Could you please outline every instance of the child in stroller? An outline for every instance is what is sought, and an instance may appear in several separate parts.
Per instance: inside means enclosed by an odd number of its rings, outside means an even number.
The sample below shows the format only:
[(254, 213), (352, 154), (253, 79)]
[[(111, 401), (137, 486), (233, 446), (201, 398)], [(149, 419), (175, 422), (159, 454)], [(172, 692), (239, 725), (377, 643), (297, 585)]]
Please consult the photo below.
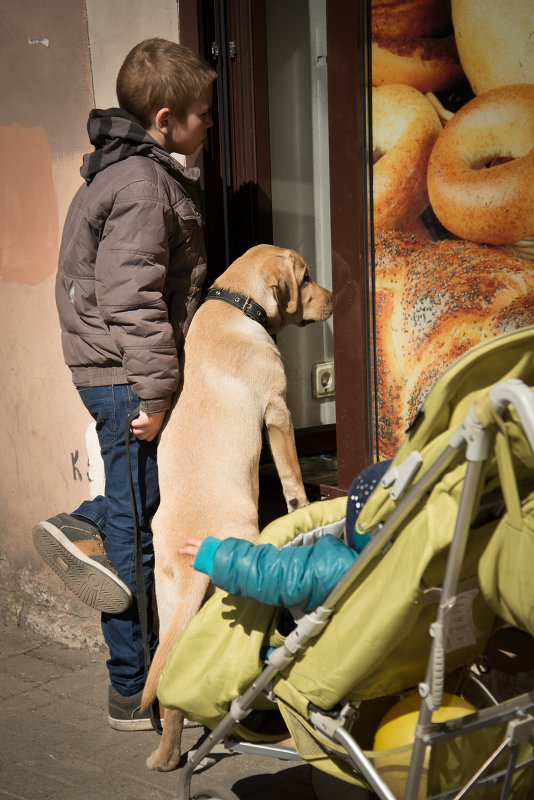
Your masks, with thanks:
[(297, 547), (287, 546), (281, 549), (267, 543), (257, 545), (239, 538), (229, 538), (221, 540), (211, 536), (204, 539), (190, 538), (178, 552), (194, 556), (193, 567), (197, 570), (208, 574), (215, 585), (238, 597), (261, 602), (267, 605), (301, 609), (305, 612), (311, 611), (324, 601), (332, 589), (357, 557), (369, 540), (368, 534), (361, 534), (356, 531), (355, 525), (358, 514), (372, 492), (387, 471), (392, 461), (383, 461), (369, 466), (355, 478), (348, 493), (345, 525), (342, 532), (343, 540), (334, 535), (326, 534), (312, 544), (303, 544)]

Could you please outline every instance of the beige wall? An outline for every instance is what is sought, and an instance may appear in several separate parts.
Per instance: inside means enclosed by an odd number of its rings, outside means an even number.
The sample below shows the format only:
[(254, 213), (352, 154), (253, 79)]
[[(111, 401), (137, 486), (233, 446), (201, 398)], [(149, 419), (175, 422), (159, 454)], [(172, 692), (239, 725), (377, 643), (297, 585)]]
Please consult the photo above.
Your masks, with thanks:
[(177, 3), (173, 0), (20, 0), (16, 3), (0, 0), (3, 26), (0, 31), (0, 263), (0, 307), (2, 380), (3, 438), (0, 457), (0, 607), (4, 617), (51, 632), (54, 637), (70, 643), (100, 642), (98, 615), (63, 591), (62, 584), (34, 552), (31, 536), (34, 523), (62, 511), (70, 511), (93, 493), (88, 474), (86, 435), (91, 420), (79, 400), (62, 357), (59, 328), (54, 301), (54, 281), (62, 224), (70, 201), (80, 182), (81, 156), (90, 149), (85, 127), (91, 107), (116, 105), (114, 86), (116, 73), (125, 54), (137, 41), (155, 35), (178, 40)]

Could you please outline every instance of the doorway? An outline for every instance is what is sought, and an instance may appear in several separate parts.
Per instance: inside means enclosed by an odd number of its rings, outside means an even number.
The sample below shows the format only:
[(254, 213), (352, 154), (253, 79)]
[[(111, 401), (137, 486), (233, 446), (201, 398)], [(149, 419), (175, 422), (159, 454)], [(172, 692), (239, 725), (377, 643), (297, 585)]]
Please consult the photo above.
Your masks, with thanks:
[[(364, 5), (348, 0), (212, 0), (180, 2), (181, 40), (204, 53), (218, 72), (212, 136), (204, 166), (208, 225), (208, 256), (212, 278), (224, 270), (229, 262), (255, 243), (268, 242), (298, 250), (309, 263), (314, 278), (334, 292), (334, 316), (328, 323), (301, 330), (289, 327), (277, 336), (288, 377), (288, 400), (295, 426), (300, 459), (335, 456), (336, 475), (329, 482), (316, 475), (320, 497), (347, 491), (354, 474), (373, 460), (369, 318), (368, 189), (369, 142), (366, 127), (366, 67), (362, 45), (366, 29)], [(314, 374), (317, 370), (333, 393), (314, 394)]]
[[(307, 261), (313, 278), (331, 290), (332, 284), (328, 147), (328, 114), (326, 28), (326, 0), (295, 0), (290, 4), (282, 0), (266, 0), (266, 35), (273, 244), (294, 249)], [(289, 326), (281, 331), (277, 338), (288, 378), (288, 403), (296, 430), (335, 423), (335, 375), (333, 361), (333, 321), (331, 317), (326, 323), (299, 329)]]

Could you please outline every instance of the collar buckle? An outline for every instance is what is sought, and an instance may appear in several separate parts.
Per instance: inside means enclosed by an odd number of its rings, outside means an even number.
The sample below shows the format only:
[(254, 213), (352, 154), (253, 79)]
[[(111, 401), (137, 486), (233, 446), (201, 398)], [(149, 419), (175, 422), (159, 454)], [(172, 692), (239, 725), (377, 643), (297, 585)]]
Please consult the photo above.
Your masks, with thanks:
[(266, 328), (267, 322), (267, 314), (263, 308), (249, 297), (251, 296), (246, 297), (238, 293), (217, 288), (211, 288), (207, 294), (205, 300), (216, 299), (226, 302), (239, 310), (251, 319), (257, 322)]

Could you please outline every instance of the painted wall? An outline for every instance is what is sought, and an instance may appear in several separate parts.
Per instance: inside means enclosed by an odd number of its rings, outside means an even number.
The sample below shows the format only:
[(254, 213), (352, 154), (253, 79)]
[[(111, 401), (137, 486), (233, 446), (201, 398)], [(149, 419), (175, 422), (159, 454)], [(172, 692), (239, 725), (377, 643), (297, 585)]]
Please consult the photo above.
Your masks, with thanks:
[(83, 154), (91, 149), (85, 131), (90, 108), (116, 105), (114, 86), (117, 71), (128, 50), (141, 39), (156, 35), (178, 40), (177, 0), (20, 0), (16, 3), (0, 2), (3, 24), (0, 30), (0, 212), (0, 356), (3, 369), (1, 384), (4, 432), (0, 457), (0, 609), (4, 617), (51, 633), (57, 639), (71, 643), (100, 643), (99, 616), (65, 592), (61, 583), (34, 551), (31, 535), (34, 523), (62, 511), (70, 511), (95, 490), (89, 479), (87, 435), (92, 421), (81, 403), (63, 361), (54, 296), (54, 280), (63, 221), (71, 199), (81, 182), (79, 171)]

